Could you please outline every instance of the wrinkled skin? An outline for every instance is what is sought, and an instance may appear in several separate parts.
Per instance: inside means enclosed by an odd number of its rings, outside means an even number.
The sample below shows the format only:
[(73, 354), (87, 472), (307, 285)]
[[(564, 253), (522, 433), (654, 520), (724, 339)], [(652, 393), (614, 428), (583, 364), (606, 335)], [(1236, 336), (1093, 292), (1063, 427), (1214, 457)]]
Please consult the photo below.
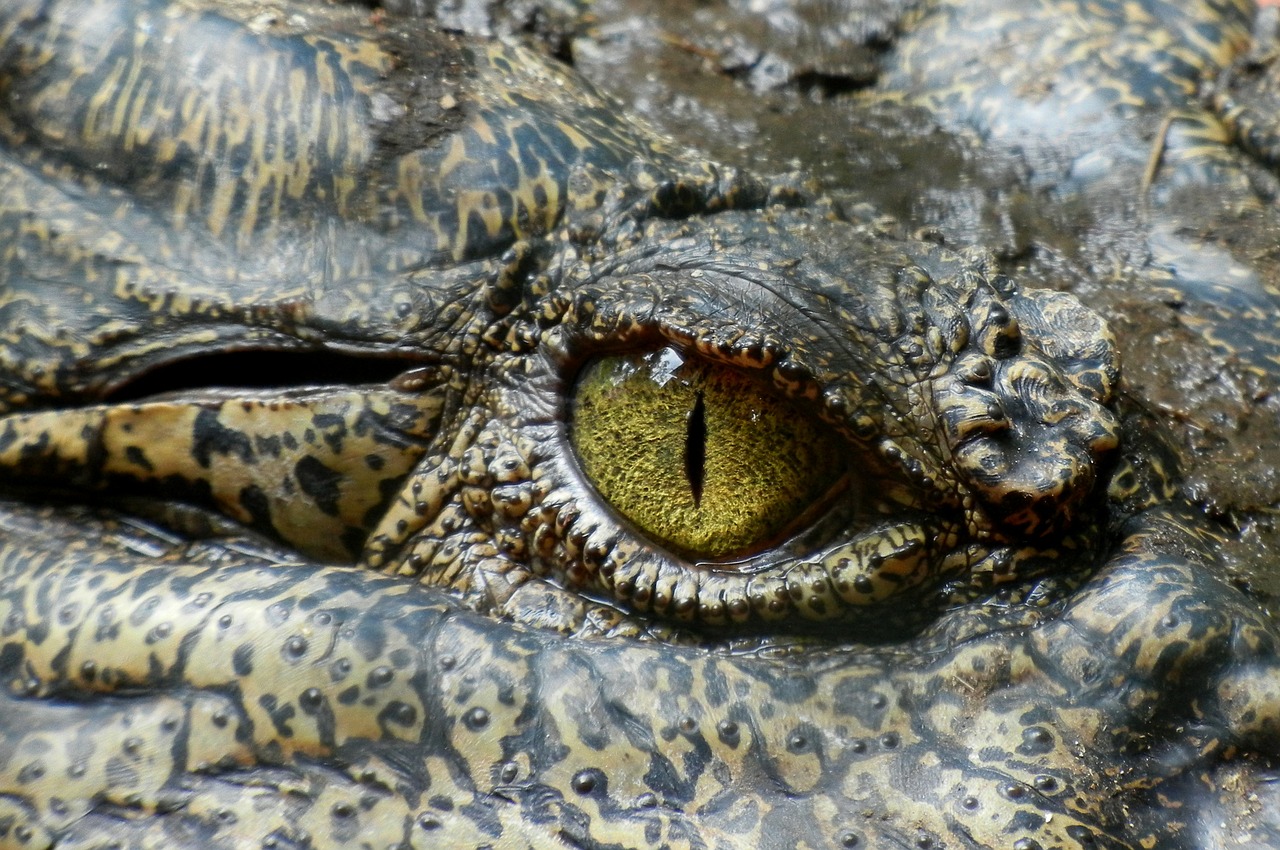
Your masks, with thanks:
[[(264, 36), (343, 45), (356, 95), (316, 96), (345, 145), (294, 148), (312, 171), (271, 205), (246, 205), (224, 163), (262, 155), (214, 145), (183, 159), (163, 146), (188, 115), (120, 155), (148, 101), (94, 73), (64, 92), (64, 72), (32, 73), (50, 54), (82, 68), (95, 54), (67, 46), (95, 30), (179, 62), (194, 22), (143, 3), (144, 27), (109, 3), (6, 10), (4, 67), (5, 387), (0, 453), (14, 497), (0, 517), (0, 661), (6, 685), (0, 733), (0, 844), (6, 846), (248, 846), (1135, 847), (1280, 846), (1280, 802), (1269, 785), (1280, 727), (1276, 626), (1219, 569), (1220, 532), (1179, 495), (1171, 457), (1143, 414), (1115, 415), (1116, 355), (1107, 329), (1074, 298), (1022, 289), (981, 252), (941, 249), (795, 189), (703, 163), (620, 119), (578, 79), (531, 54), (372, 23), (362, 11), (258, 19), (246, 4), (225, 4), (213, 25), (240, 73), (206, 89), (307, 100), (313, 88), (254, 72)], [(843, 439), (859, 477), (807, 530), (735, 570), (698, 568), (632, 531), (585, 481), (566, 440), (566, 408), (577, 369), (594, 355), (660, 339), (693, 356), (764, 374)], [(227, 391), (216, 369), (141, 390), (143, 372), (190, 355), (242, 350), (335, 351), (390, 364), (396, 378)], [(487, 166), (497, 150), (532, 150), (523, 126), (543, 139), (517, 179)], [(124, 133), (61, 133), (113, 107)], [(916, 97), (886, 73), (887, 98)], [(1229, 25), (1209, 39), (1230, 59)], [(941, 116), (952, 101), (920, 96)], [(45, 54), (51, 32), (74, 36)], [(412, 82), (429, 67), (439, 88)], [(432, 185), (421, 173), (463, 175)]]
[[(769, 170), (803, 167), (855, 209), (864, 204), (959, 244), (979, 244), (996, 253), (1000, 267), (1024, 284), (1074, 292), (1104, 316), (1124, 345), (1126, 393), (1171, 427), (1186, 493), (1239, 532), (1223, 545), (1224, 570), (1276, 612), (1280, 543), (1274, 519), (1279, 501), (1280, 396), (1274, 394), (1274, 301), (1280, 275), (1274, 246), (1280, 241), (1280, 217), (1274, 202), (1280, 187), (1267, 146), (1275, 144), (1276, 12), (1265, 8), (1251, 27), (1252, 4), (1111, 4), (1077, 15), (1078, 4), (868, 3), (851, 8), (819, 2), (770, 5), (761, 16), (733, 2), (704, 4), (677, 29), (661, 0), (596, 4), (598, 23), (574, 41), (578, 69), (666, 132), (719, 157)], [(1182, 57), (1156, 76), (1141, 73), (1145, 46), (1175, 44)], [(1141, 9), (1157, 18), (1115, 33), (1115, 18)], [(1216, 22), (1216, 38), (1196, 38), (1188, 25), (1205, 17)], [(1128, 98), (1089, 94), (1090, 87), (1105, 82), (1112, 94), (1137, 76)], [(982, 21), (1000, 22), (999, 62)], [(885, 73), (869, 77), (852, 58), (864, 57)], [(983, 96), (957, 97), (957, 83), (972, 84)]]

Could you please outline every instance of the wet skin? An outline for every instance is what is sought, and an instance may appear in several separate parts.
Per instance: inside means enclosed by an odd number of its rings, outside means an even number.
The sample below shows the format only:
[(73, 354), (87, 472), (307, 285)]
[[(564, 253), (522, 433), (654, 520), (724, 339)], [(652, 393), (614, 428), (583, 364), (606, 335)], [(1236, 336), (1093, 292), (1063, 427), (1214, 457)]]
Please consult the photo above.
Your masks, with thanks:
[[(1024, 288), (982, 250), (945, 248), (826, 201), (790, 181), (761, 180), (703, 160), (632, 125), (574, 74), (523, 49), (371, 20), (365, 10), (295, 10), (263, 20), (252, 7), (23, 3), (2, 14), (4, 318), (0, 459), (13, 492), (1, 518), (2, 846), (432, 846), (1199, 847), (1232, 840), (1280, 846), (1271, 776), (1280, 707), (1275, 625), (1221, 574), (1219, 531), (1178, 492), (1173, 460), (1147, 418), (1116, 398), (1118, 358), (1107, 326), (1072, 296)], [(632, 464), (626, 440), (575, 441), (574, 411), (594, 362), (670, 350), (712, 377), (677, 404), (706, 419), (705, 435), (681, 421), (655, 456), (680, 465), (669, 497), (623, 479), (619, 499), (590, 470)], [(751, 386), (760, 381), (839, 452), (834, 479), (799, 509), (715, 464), (717, 386)], [(791, 513), (724, 555), (654, 524), (693, 481), (688, 447), (700, 441), (731, 506)], [(274, 386), (292, 368), (305, 374), (288, 389), (236, 387), (215, 355), (249, 351)], [(647, 415), (669, 374), (658, 370), (638, 394), (608, 400)], [(756, 452), (774, 454), (790, 439), (763, 425)], [(242, 123), (247, 103), (266, 104), (275, 121)]]

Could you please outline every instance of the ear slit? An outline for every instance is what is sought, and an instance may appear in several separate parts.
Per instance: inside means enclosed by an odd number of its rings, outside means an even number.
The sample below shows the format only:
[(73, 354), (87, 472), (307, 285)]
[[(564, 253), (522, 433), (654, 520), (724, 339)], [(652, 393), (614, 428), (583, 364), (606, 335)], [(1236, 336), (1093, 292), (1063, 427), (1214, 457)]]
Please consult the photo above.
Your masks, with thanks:
[(206, 353), (177, 357), (142, 370), (105, 389), (98, 401), (117, 404), (137, 401), (165, 394), (215, 389), (282, 390), (318, 387), (387, 384), (411, 369), (425, 365), (423, 358), (398, 354), (348, 352), (328, 350), (279, 350), (246, 348), (210, 351)]

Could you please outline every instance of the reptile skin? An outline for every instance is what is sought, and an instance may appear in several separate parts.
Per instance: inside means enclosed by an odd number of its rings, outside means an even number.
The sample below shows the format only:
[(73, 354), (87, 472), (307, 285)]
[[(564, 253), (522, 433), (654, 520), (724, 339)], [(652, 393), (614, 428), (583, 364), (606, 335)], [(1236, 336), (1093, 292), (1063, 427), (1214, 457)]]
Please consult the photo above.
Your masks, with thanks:
[[(949, 249), (847, 213), (794, 180), (765, 180), (695, 157), (631, 122), (571, 71), (525, 47), (453, 34), (352, 8), (201, 0), (17, 0), (0, 9), (0, 452), (6, 498), (0, 513), (0, 847), (977, 847), (1006, 848), (1280, 846), (1280, 800), (1270, 786), (1280, 727), (1276, 625), (1218, 574), (1216, 529), (1180, 496), (1169, 458), (1143, 416), (1119, 405), (1117, 345), (1101, 319), (1070, 295), (1019, 288), (983, 251)], [(786, 532), (730, 559), (673, 553), (602, 497), (571, 435), (578, 374), (604, 356), (668, 349), (696, 365), (762, 381), (839, 446), (839, 484)], [(1188, 57), (1147, 39), (1145, 61), (1229, 62), (1235, 13), (1207, 3), (1187, 14), (1221, 55)], [(306, 372), (285, 389), (243, 388), (218, 365), (268, 361)], [(1110, 4), (1103, 36), (1142, 21), (1140, 4)], [(929, 108), (957, 109), (949, 92)]]

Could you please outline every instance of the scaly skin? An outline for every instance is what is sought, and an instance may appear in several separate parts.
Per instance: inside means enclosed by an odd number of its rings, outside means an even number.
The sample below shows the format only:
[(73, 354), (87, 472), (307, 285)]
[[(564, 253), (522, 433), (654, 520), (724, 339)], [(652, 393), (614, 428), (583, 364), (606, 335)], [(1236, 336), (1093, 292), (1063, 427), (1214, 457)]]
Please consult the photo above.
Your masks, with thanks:
[[(1265, 783), (1280, 727), (1276, 628), (1214, 573), (1213, 534), (1177, 494), (1157, 442), (1114, 415), (1115, 345), (1102, 322), (1068, 295), (1019, 291), (978, 252), (958, 253), (852, 221), (799, 191), (684, 157), (630, 125), (574, 76), (519, 48), (372, 24), (362, 12), (287, 8), (270, 20), (249, 3), (19, 2), (0, 11), (3, 277), (1, 466), (16, 498), (0, 509), (0, 846), (275, 847), (1197, 847), (1234, 840), (1276, 845), (1280, 805)], [(846, 445), (849, 483), (793, 537), (731, 564), (698, 565), (642, 538), (585, 481), (565, 433), (575, 373), (592, 356), (664, 343), (712, 366), (760, 374)], [(148, 369), (200, 352), (325, 349), (404, 363), (400, 377), (351, 389), (317, 375), (313, 386), (281, 392), (193, 389), (121, 403), (111, 396)], [(291, 549), (202, 514), (186, 527), (175, 498), (227, 515)], [(265, 121), (246, 121), (240, 103), (270, 104)], [(135, 503), (83, 508), (84, 492)], [(216, 36), (216, 61), (195, 51)]]
[(845, 647), (775, 659), (620, 640), (587, 641), (518, 628), (462, 612), (439, 592), (376, 574), (245, 554), (243, 548), (170, 543), (108, 522), (13, 507), (6, 512), (5, 572), (21, 589), (6, 595), (6, 646), (24, 646), (6, 697), (8, 845), (257, 846), (261, 841), (347, 847), (357, 836), (371, 847), (573, 846), (782, 847), (900, 846), (1061, 847), (1202, 847), (1225, 820), (1225, 837), (1245, 835), (1272, 801), (1249, 749), (1275, 740), (1275, 633), (1205, 568), (1178, 515), (1155, 517), (1132, 529), (1125, 548), (1061, 608), (978, 606), (954, 611), (916, 639), (876, 650)]

